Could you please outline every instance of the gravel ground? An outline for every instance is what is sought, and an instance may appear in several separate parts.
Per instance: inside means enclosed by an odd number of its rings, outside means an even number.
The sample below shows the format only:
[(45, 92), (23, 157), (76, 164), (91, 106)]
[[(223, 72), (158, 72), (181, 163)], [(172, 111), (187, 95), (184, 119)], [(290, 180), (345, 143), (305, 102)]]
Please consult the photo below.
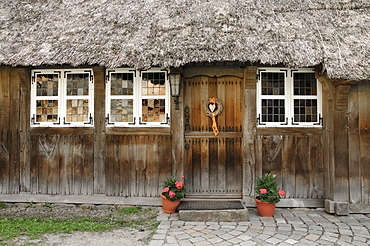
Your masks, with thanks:
[[(152, 235), (155, 229), (151, 228), (150, 223), (145, 223), (137, 228), (124, 227), (108, 231), (98, 232), (90, 232), (78, 231), (68, 234), (64, 233), (54, 234), (44, 234), (37, 239), (31, 239), (26, 236), (22, 236), (6, 241), (8, 245), (21, 245), (28, 244), (37, 245), (80, 245), (98, 246), (105, 245), (148, 245)], [(123, 206), (97, 205), (91, 205), (53, 204), (52, 208), (46, 208), (41, 204), (35, 204), (34, 206), (26, 208), (28, 204), (8, 204), (6, 208), (0, 208), (0, 218), (23, 218), (33, 216), (44, 218), (54, 217), (63, 219), (81, 217), (101, 217), (110, 216), (133, 220), (143, 218), (148, 221), (156, 217), (161, 208), (151, 208), (150, 212), (134, 214), (123, 214), (118, 212)]]

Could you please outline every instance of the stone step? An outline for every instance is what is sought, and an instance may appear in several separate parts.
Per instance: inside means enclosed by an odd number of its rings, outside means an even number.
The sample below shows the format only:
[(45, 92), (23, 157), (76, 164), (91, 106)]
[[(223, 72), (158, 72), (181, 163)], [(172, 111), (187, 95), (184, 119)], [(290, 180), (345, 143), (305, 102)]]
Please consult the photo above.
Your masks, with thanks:
[(180, 220), (189, 221), (214, 221), (218, 222), (223, 221), (235, 222), (244, 221), (249, 221), (249, 213), (247, 208), (243, 204), (241, 200), (219, 200), (209, 199), (207, 200), (191, 200), (181, 201), (181, 202), (178, 208), (179, 216)]

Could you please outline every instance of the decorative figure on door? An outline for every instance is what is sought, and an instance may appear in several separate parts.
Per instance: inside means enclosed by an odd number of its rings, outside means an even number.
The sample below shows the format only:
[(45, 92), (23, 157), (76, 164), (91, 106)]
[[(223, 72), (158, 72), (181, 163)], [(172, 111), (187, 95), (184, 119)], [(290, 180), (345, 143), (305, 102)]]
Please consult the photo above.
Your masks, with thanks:
[(213, 98), (209, 98), (204, 105), (204, 110), (205, 108), (206, 115), (212, 118), (212, 128), (215, 136), (217, 136), (219, 133), (217, 126), (216, 120), (216, 116), (220, 115), (223, 109), (222, 103), (218, 98), (212, 97)]

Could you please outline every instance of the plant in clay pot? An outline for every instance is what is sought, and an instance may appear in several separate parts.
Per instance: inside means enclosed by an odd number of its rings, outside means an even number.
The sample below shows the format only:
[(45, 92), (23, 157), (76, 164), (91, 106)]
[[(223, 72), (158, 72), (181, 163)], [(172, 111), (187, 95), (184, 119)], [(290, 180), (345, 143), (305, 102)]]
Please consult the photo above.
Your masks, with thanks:
[(179, 204), (180, 204), (180, 200), (184, 197), (186, 189), (185, 188), (184, 182), (183, 181), (184, 177), (183, 175), (179, 177), (181, 178), (175, 177), (171, 177), (167, 179), (164, 183), (163, 189), (161, 194), (162, 200), (162, 207), (164, 212), (169, 213), (175, 213)]
[(275, 180), (277, 175), (269, 173), (267, 173), (262, 177), (257, 179), (257, 184), (255, 188), (256, 193), (258, 194), (255, 200), (257, 204), (257, 209), (260, 216), (269, 217), (273, 216), (275, 210), (276, 204), (276, 203), (280, 202), (281, 197), (285, 196), (285, 192), (282, 190), (278, 189), (277, 184)]

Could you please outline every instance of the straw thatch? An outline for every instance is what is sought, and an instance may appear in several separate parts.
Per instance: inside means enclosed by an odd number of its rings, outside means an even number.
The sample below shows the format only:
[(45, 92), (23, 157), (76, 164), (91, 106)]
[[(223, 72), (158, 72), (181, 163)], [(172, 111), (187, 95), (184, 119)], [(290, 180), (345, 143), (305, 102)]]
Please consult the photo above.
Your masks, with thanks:
[(322, 64), (331, 78), (356, 80), (370, 80), (370, 0), (207, 0), (44, 0), (0, 0), (0, 64), (30, 66), (69, 64), (73, 66), (85, 64), (96, 64), (107, 67), (116, 67), (126, 65), (138, 68), (146, 68), (151, 66), (176, 67), (193, 62), (225, 61), (256, 62), (262, 64), (284, 64), (291, 67), (307, 67)]

